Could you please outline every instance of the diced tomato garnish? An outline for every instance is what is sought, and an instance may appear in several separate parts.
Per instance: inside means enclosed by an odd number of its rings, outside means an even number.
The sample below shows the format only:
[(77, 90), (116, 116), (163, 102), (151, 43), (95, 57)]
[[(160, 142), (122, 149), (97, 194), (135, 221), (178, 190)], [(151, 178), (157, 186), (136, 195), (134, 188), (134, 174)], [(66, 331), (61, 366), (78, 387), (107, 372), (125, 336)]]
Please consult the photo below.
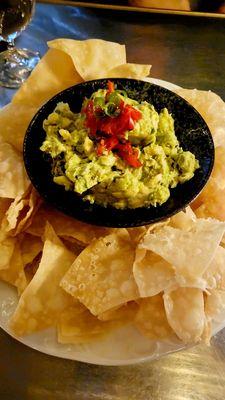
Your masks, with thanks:
[(119, 156), (123, 159), (131, 166), (135, 168), (137, 168), (141, 166), (142, 164), (138, 158), (138, 151), (137, 149), (132, 147), (130, 142), (128, 141), (124, 144), (117, 144), (119, 145), (115, 147), (118, 151)]
[[(130, 142), (125, 140), (125, 132), (135, 129), (135, 124), (142, 116), (141, 112), (130, 105), (126, 104), (121, 100), (119, 107), (120, 111), (119, 115), (111, 117), (107, 116), (102, 117), (96, 115), (96, 111), (101, 111), (94, 107), (94, 103), (91, 99), (82, 110), (81, 112), (86, 115), (86, 119), (85, 123), (90, 132), (90, 136), (98, 138), (100, 137), (101, 139), (97, 146), (97, 153), (100, 157), (105, 150), (107, 151), (116, 150), (118, 155), (132, 167), (137, 168), (142, 165), (138, 158), (138, 150), (132, 147)], [(114, 82), (108, 81), (107, 88), (107, 94), (113, 93), (114, 89)]]

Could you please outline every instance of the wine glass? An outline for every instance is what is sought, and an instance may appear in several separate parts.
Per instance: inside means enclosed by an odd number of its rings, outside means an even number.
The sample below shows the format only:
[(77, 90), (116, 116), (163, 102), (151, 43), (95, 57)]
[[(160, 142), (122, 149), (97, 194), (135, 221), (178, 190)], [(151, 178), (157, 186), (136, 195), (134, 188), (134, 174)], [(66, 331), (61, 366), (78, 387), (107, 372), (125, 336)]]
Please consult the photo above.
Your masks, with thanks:
[(0, 53), (0, 86), (11, 88), (18, 88), (29, 75), (32, 70), (40, 59), (39, 53), (26, 49), (19, 49), (15, 48), (14, 42), (17, 36), (24, 30), (31, 20), (34, 12), (35, 0), (0, 0), (0, 41), (3, 41), (7, 43), (7, 49)]

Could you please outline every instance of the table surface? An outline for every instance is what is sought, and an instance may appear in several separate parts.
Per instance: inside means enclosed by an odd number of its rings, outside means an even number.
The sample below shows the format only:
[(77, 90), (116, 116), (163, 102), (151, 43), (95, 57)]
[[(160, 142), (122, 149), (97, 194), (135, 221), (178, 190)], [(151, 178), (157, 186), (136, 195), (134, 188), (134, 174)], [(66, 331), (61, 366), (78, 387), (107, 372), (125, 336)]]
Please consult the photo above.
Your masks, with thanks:
[[(0, 399), (5, 400), (153, 400), (225, 400), (225, 330), (213, 338), (211, 347), (200, 345), (188, 350), (170, 355), (154, 362), (124, 367), (109, 367), (95, 366), (51, 357), (32, 350), (15, 341), (2, 331), (0, 331)], [(31, 24), (18, 40), (17, 45), (39, 51), (43, 55), (47, 48), (46, 41), (59, 37), (67, 37), (77, 39), (98, 38), (125, 43), (129, 62), (152, 63), (152, 76), (169, 81), (187, 88), (210, 89), (218, 93), (225, 99), (224, 75), (225, 67), (225, 20), (154, 14), (129, 13), (82, 8), (39, 4), (36, 9), (36, 14)], [(0, 87), (0, 107), (9, 102), (14, 92)]]

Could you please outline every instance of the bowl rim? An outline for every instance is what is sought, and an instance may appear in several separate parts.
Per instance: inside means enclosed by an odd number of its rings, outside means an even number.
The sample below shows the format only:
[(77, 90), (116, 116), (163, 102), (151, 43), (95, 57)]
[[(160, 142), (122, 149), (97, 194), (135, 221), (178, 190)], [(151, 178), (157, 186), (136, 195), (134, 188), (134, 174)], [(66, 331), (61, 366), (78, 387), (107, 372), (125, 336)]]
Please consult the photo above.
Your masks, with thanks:
[[(45, 200), (49, 204), (65, 214), (83, 222), (93, 225), (97, 225), (107, 227), (113, 227), (117, 228), (126, 227), (126, 228), (146, 225), (158, 222), (174, 215), (180, 211), (184, 210), (202, 191), (208, 181), (213, 169), (215, 157), (215, 148), (211, 132), (206, 122), (199, 112), (187, 101), (179, 95), (166, 87), (159, 85), (159, 80), (155, 83), (149, 80), (145, 80), (129, 78), (101, 78), (87, 81), (73, 85), (61, 91), (52, 97), (47, 101), (38, 109), (30, 122), (25, 134), (23, 145), (23, 157), (26, 171), (33, 185), (39, 193)], [(198, 118), (205, 127), (207, 131), (208, 142), (211, 146), (210, 164), (208, 168), (208, 172), (204, 176), (204, 184), (195, 193), (178, 207), (170, 211), (163, 215), (155, 216), (154, 218), (144, 219), (143, 221), (129, 222), (124, 223), (103, 221), (104, 223), (95, 219), (94, 223), (89, 217), (80, 216), (79, 214), (75, 215), (65, 210), (65, 208), (56, 202), (52, 201), (49, 201), (49, 196), (41, 190), (40, 190), (38, 186), (34, 181), (32, 174), (30, 172), (30, 166), (28, 161), (26, 152), (27, 148), (27, 140), (41, 114), (45, 112), (46, 107), (50, 106), (56, 102), (63, 101), (58, 99), (61, 97), (71, 93), (71, 91), (88, 86), (91, 84), (105, 83), (109, 80), (123, 82), (128, 82), (142, 84), (149, 84), (149, 87), (154, 87), (164, 91), (179, 99), (195, 113)], [(133, 212), (137, 212), (141, 210), (148, 210), (153, 207), (139, 207), (134, 209), (128, 208), (119, 211), (126, 212), (132, 210)], [(105, 211), (106, 210), (116, 212), (119, 210), (111, 206), (105, 207), (95, 204), (99, 210)], [(82, 200), (83, 205), (88, 202)], [(53, 184), (58, 187), (60, 185)], [(78, 196), (75, 192), (74, 196)], [(157, 206), (156, 209), (162, 206)], [(64, 188), (62, 189), (66, 192)], [(166, 201), (163, 205), (167, 203)]]

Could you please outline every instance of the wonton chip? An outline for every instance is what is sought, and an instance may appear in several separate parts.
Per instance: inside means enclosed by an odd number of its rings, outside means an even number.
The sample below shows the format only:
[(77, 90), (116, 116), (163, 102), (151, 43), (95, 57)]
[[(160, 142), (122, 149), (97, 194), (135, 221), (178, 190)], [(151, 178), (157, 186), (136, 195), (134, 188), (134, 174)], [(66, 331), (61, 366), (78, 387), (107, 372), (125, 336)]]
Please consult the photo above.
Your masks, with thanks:
[(167, 262), (161, 257), (159, 255), (145, 249), (141, 249), (137, 248), (136, 253), (135, 261), (133, 267), (133, 271), (135, 280), (137, 284), (141, 297), (148, 297), (157, 295), (157, 294), (175, 284), (175, 273), (172, 265)]
[(19, 336), (37, 331), (51, 326), (55, 326), (60, 312), (74, 303), (73, 298), (63, 291), (59, 284), (62, 278), (73, 262), (76, 256), (65, 248), (65, 247), (56, 235), (50, 225), (46, 225), (45, 240), (41, 261), (38, 270), (20, 298), (17, 308), (11, 319), (11, 329)]
[(61, 285), (63, 289), (73, 296), (86, 306), (94, 315), (98, 315), (104, 312), (139, 297), (137, 287), (133, 277), (132, 269), (134, 258), (134, 248), (130, 239), (129, 235), (125, 229), (120, 229), (114, 233), (103, 238), (96, 240), (83, 250), (65, 276), (62, 280)]
[(209, 320), (214, 320), (217, 322), (221, 323), (221, 315), (224, 320), (225, 306), (225, 290), (215, 289), (211, 291), (206, 295), (205, 306), (205, 311), (206, 315)]
[(51, 224), (55, 231), (57, 235), (66, 239), (67, 240), (75, 239), (79, 243), (84, 246), (90, 243), (94, 239), (107, 234), (108, 230), (105, 228), (87, 224), (74, 219), (44, 204), (38, 211), (34, 217), (32, 223), (27, 230), (30, 234), (38, 236), (42, 236), (44, 232), (44, 228), (47, 221)]
[(165, 312), (162, 295), (158, 295), (143, 299), (140, 301), (139, 308), (135, 321), (135, 325), (142, 334), (146, 336), (150, 339), (155, 340), (166, 339), (175, 336), (171, 328), (168, 323)]
[(193, 227), (196, 222), (196, 217), (194, 213), (190, 207), (188, 207), (184, 210), (186, 211), (182, 211), (174, 215), (171, 219), (169, 225), (175, 228), (182, 229), (180, 230), (188, 231)]
[(18, 106), (18, 103), (31, 107), (31, 106), (36, 108), (36, 110), (44, 103), (56, 94), (65, 89), (83, 81), (75, 69), (70, 56), (63, 49), (51, 49), (44, 55), (31, 74), (14, 96), (12, 103)]
[(0, 271), (0, 279), (17, 287), (20, 294), (23, 290), (24, 290), (27, 284), (26, 276), (25, 275), (24, 270), (24, 266), (21, 254), (19, 243), (15, 243), (15, 244), (12, 256), (10, 259), (9, 263), (5, 269), (1, 270)]
[(135, 319), (139, 306), (136, 302), (132, 301), (118, 308), (104, 312), (104, 313), (98, 315), (98, 319), (102, 321), (112, 321), (119, 320), (123, 321), (123, 323), (131, 322)]
[(77, 302), (74, 306), (64, 310), (60, 316), (57, 326), (58, 335), (58, 339), (59, 343), (69, 344), (85, 343), (104, 335), (112, 329), (113, 325), (111, 322), (104, 322), (100, 321), (87, 310), (84, 306)]
[(215, 163), (213, 169), (212, 174), (208, 182), (196, 200), (192, 203), (192, 207), (198, 217), (213, 217), (223, 221), (225, 220), (225, 204), (224, 200), (225, 192), (225, 148), (219, 147), (215, 149)]
[(203, 91), (195, 89), (194, 90), (184, 89), (180, 88), (176, 90), (176, 93), (183, 97), (186, 100), (195, 107), (205, 120), (211, 131), (216, 147), (221, 145), (225, 148), (225, 104), (223, 100), (216, 94), (210, 91)]
[(20, 247), (24, 266), (33, 262), (33, 261), (43, 249), (43, 243), (41, 239), (39, 237), (31, 235), (27, 233), (24, 233), (21, 242)]
[(31, 120), (35, 114), (38, 108), (31, 107), (28, 103), (28, 105), (18, 104), (14, 104), (10, 103), (0, 110), (0, 137), (6, 142), (10, 144), (19, 151), (22, 152), (23, 148), (23, 143), (25, 134), (29, 124)]
[(76, 69), (80, 75), (85, 80), (89, 80), (106, 77), (109, 70), (118, 66), (126, 63), (126, 51), (125, 46), (117, 43), (96, 39), (90, 39), (81, 41), (69, 39), (57, 39), (52, 41), (48, 42), (49, 47), (66, 52), (72, 59)]
[(225, 250), (223, 247), (219, 246), (216, 251), (215, 255), (209, 266), (205, 272), (203, 276), (203, 278), (205, 281), (205, 288), (208, 289), (220, 289), (225, 290)]
[(17, 152), (9, 143), (0, 142), (0, 197), (15, 199), (18, 196), (22, 195), (27, 189), (29, 185), (29, 181), (25, 172), (23, 160), (22, 155)]
[(166, 292), (163, 297), (168, 322), (178, 337), (185, 343), (195, 343), (200, 341), (204, 332), (205, 324), (204, 299), (202, 290), (194, 288), (188, 288), (182, 287), (169, 292)]
[(3, 232), (5, 232), (5, 235), (10, 234), (11, 236), (15, 236), (19, 233), (27, 228), (31, 222), (31, 219), (33, 215), (37, 210), (42, 201), (40, 197), (34, 188), (30, 185), (28, 189), (22, 196), (18, 196), (11, 204), (5, 215), (4, 219), (2, 221), (2, 225), (1, 227)]
[(112, 78), (125, 78), (142, 79), (148, 76), (149, 76), (151, 66), (149, 65), (142, 65), (138, 64), (126, 63), (127, 64), (120, 65), (116, 67), (111, 69), (107, 72), (106, 71), (106, 75), (102, 75), (102, 78), (107, 78), (105, 77)]
[(15, 238), (6, 238), (0, 241), (0, 255), (1, 253), (0, 262), (0, 270), (7, 268), (9, 264), (15, 248), (16, 240)]
[(188, 232), (168, 226), (163, 227), (158, 231), (152, 234), (146, 234), (139, 247), (153, 251), (162, 257), (168, 262), (175, 267), (176, 278), (182, 286), (186, 286), (189, 284), (194, 286), (198, 284), (203, 274), (212, 260), (218, 247), (225, 230), (225, 224), (216, 220), (210, 219), (198, 219)]

